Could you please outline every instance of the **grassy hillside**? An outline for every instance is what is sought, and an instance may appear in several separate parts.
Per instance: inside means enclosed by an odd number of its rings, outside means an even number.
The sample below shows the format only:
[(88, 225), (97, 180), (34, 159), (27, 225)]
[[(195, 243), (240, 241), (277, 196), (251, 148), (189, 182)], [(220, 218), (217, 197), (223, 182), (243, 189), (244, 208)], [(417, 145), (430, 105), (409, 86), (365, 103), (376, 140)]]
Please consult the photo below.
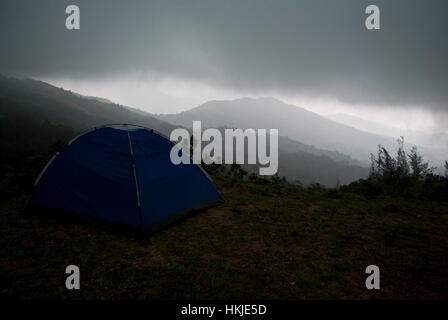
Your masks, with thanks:
[(20, 119), (27, 117), (39, 125), (46, 120), (53, 124), (68, 126), (77, 131), (82, 131), (89, 130), (95, 126), (114, 123), (126, 123), (138, 125), (151, 128), (168, 135), (174, 127), (165, 122), (127, 107), (107, 102), (107, 100), (98, 98), (86, 97), (51, 85), (41, 81), (29, 79), (20, 80), (13, 78), (8, 78), (0, 75), (0, 119), (16, 123), (21, 122)]
[[(303, 189), (278, 183), (259, 180), (244, 182), (218, 176), (214, 180), (227, 202), (223, 205), (195, 215), (153, 236), (144, 244), (128, 236), (110, 233), (90, 226), (72, 224), (38, 216), (26, 216), (23, 211), (29, 196), (25, 195), (0, 203), (0, 274), (1, 298), (112, 299), (172, 299), (176, 298), (211, 299), (243, 298), (294, 299), (419, 299), (448, 298), (448, 203), (385, 197), (367, 198), (346, 192), (316, 188)], [(81, 272), (81, 290), (69, 291), (65, 289), (65, 267), (70, 264), (79, 265)], [(377, 264), (381, 271), (381, 290), (368, 291), (364, 286), (366, 265)]]

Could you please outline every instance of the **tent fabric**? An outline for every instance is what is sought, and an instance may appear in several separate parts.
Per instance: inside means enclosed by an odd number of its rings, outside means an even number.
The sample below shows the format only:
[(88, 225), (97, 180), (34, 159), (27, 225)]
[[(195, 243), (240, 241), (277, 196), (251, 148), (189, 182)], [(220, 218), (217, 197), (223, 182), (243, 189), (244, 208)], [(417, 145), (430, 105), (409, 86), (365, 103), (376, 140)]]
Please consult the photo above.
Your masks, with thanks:
[(96, 129), (80, 136), (73, 141), (47, 165), (37, 182), (36, 187), (29, 206), (59, 210), (84, 216), (111, 223), (147, 230), (152, 233), (197, 209), (213, 206), (224, 201), (205, 172), (197, 164), (173, 164), (170, 159), (170, 153), (174, 143), (152, 130), (130, 125), (111, 125)]

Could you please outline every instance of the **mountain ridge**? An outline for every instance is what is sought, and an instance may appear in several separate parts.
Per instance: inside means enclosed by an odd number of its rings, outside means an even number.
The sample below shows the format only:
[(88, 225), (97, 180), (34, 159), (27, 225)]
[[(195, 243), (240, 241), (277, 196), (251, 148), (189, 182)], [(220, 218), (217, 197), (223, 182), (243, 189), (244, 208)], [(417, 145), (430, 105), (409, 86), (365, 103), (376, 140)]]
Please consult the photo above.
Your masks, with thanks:
[(342, 113), (335, 114), (327, 115), (325, 117), (331, 120), (368, 132), (375, 134), (379, 134), (380, 132), (388, 136), (404, 136), (409, 143), (413, 143), (424, 146), (437, 148), (442, 145), (448, 145), (448, 133), (444, 132), (427, 133), (422, 131), (410, 130), (386, 125), (356, 116)]
[[(272, 128), (279, 129), (279, 135), (286, 136), (293, 140), (321, 149), (340, 152), (358, 160), (368, 166), (370, 162), (370, 154), (376, 152), (379, 144), (393, 152), (397, 146), (396, 140), (399, 136), (395, 137), (367, 132), (332, 120), (301, 107), (285, 103), (275, 98), (246, 98), (231, 100), (217, 100), (209, 101), (195, 108), (175, 114), (155, 114), (157, 118), (168, 122), (190, 128), (193, 120), (201, 120), (203, 127), (216, 127), (227, 126), (241, 128)], [(418, 146), (420, 150), (428, 160), (439, 166), (443, 163), (444, 150), (435, 148)], [(408, 150), (413, 146), (405, 141), (405, 148)]]
[(56, 87), (43, 81), (32, 79), (17, 79), (0, 75), (0, 100), (3, 115), (32, 115), (35, 120), (40, 122), (47, 120), (54, 124), (59, 124), (71, 126), (78, 131), (83, 131), (98, 126), (113, 123), (131, 123), (154, 129), (168, 136), (175, 126), (160, 120), (148, 113), (138, 112), (132, 108), (112, 103), (101, 101), (96, 97), (84, 96), (65, 89)]
[[(0, 116), (1, 133), (0, 146), (4, 155), (20, 149), (23, 154), (34, 154), (40, 150), (45, 150), (58, 139), (66, 140), (73, 136), (97, 126), (113, 123), (130, 123), (154, 129), (168, 136), (174, 128), (179, 126), (159, 119), (143, 111), (136, 111), (132, 108), (102, 101), (91, 97), (86, 97), (62, 88), (58, 88), (39, 80), (28, 79), (22, 80), (0, 76)], [(299, 179), (303, 184), (320, 183), (330, 186), (334, 186), (336, 182), (347, 183), (366, 176), (369, 170), (360, 166), (357, 162), (342, 154), (335, 152), (329, 152), (283, 137), (279, 137), (279, 175), (286, 175), (288, 179), (293, 180)]]
[[(364, 154), (356, 153), (358, 160), (368, 163), (370, 152), (374, 151), (377, 145), (382, 142), (390, 147), (394, 142), (394, 138), (382, 137), (379, 139), (374, 135), (366, 133), (354, 128), (337, 123), (301, 107), (287, 104), (273, 98), (241, 98), (229, 101), (223, 100), (219, 100), (209, 101), (195, 108), (176, 114), (154, 115), (159, 119), (184, 126), (191, 126), (192, 120), (202, 120), (204, 126), (209, 126), (211, 127), (220, 126), (226, 123), (226, 125), (244, 128), (274, 128), (279, 129), (279, 134), (287, 136), (291, 139), (323, 149), (346, 153), (351, 150), (348, 147), (338, 148), (338, 139), (332, 139), (330, 134), (324, 134), (323, 137), (315, 138), (320, 135), (312, 133), (316, 130), (326, 130), (330, 127), (342, 128), (348, 133), (345, 135), (369, 135), (373, 141), (372, 147), (368, 148)], [(229, 111), (236, 114), (238, 110), (238, 118), (231, 119), (228, 115)], [(268, 115), (265, 117), (260, 117), (261, 112)], [(282, 108), (281, 112), (272, 110)], [(306, 120), (300, 122), (301, 118)], [(241, 120), (244, 116), (246, 120)]]

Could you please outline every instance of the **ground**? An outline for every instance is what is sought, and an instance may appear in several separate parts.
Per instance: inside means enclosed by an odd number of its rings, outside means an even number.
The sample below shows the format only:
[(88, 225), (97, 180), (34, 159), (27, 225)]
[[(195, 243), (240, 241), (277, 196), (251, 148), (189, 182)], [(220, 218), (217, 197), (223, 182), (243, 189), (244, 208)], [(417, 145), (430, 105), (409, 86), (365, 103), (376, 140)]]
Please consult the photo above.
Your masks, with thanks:
[[(39, 216), (27, 216), (23, 211), (30, 196), (25, 195), (0, 203), (0, 286), (2, 299), (22, 298), (59, 299), (444, 299), (448, 298), (448, 203), (384, 197), (369, 199), (356, 195), (317, 188), (301, 189), (277, 183), (237, 182), (220, 176), (215, 181), (225, 200), (225, 204), (202, 212), (152, 236), (145, 244), (129, 236), (111, 233), (92, 226), (73, 224)], [(71, 264), (79, 266), (81, 273), (81, 289), (68, 291), (65, 287), (65, 267)], [(380, 268), (381, 290), (367, 290), (365, 286), (365, 268), (372, 263)]]

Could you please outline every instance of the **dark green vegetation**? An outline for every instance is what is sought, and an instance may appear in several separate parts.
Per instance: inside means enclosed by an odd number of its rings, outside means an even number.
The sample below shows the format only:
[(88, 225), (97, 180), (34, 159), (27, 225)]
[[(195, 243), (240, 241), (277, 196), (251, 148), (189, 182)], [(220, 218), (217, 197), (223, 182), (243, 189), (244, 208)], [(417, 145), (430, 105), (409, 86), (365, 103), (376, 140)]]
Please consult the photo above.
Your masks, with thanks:
[[(361, 195), (316, 186), (305, 189), (289, 185), (280, 179), (266, 180), (253, 177), (247, 181), (242, 181), (240, 172), (236, 168), (231, 177), (217, 175), (214, 180), (227, 202), (223, 205), (195, 215), (153, 236), (144, 244), (128, 236), (110, 233), (90, 226), (77, 225), (39, 216), (26, 216), (23, 211), (29, 196), (24, 195), (0, 203), (0, 281), (2, 298), (120, 299), (228, 298), (321, 299), (389, 299), (427, 299), (448, 297), (448, 203), (381, 196), (368, 199)], [(366, 265), (377, 264), (381, 270), (381, 291), (367, 291), (364, 286)], [(65, 267), (70, 264), (79, 265), (81, 272), (81, 290), (69, 291), (65, 289)]]
[(413, 147), (407, 155), (404, 149), (404, 138), (397, 139), (398, 145), (397, 155), (393, 157), (385, 147), (379, 146), (377, 156), (372, 154), (372, 160), (370, 174), (367, 179), (361, 179), (346, 186), (341, 187), (342, 191), (358, 193), (368, 197), (383, 195), (396, 196), (400, 196), (412, 199), (420, 198), (423, 199), (441, 201), (448, 201), (448, 162), (445, 160), (445, 176), (434, 174), (434, 168), (429, 167), (429, 165), (419, 153), (416, 147)]

